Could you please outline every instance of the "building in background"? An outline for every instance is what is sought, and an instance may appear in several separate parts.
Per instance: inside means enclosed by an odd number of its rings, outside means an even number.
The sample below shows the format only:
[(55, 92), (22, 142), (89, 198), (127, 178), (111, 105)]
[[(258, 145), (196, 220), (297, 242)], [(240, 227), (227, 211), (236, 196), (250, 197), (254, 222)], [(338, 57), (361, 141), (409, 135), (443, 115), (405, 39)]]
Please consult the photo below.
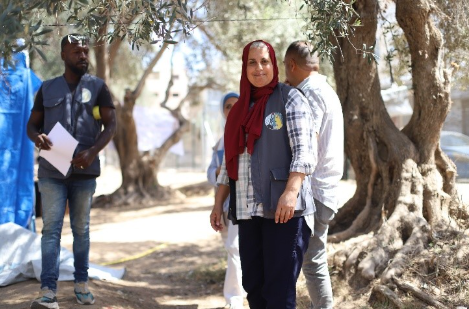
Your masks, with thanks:
[[(205, 171), (210, 161), (212, 148), (221, 135), (224, 129), (220, 106), (222, 92), (208, 89), (202, 92), (194, 102), (185, 102), (182, 108), (183, 115), (190, 123), (190, 130), (183, 135), (181, 141), (174, 145), (166, 155), (160, 166), (160, 169), (175, 169)], [(164, 100), (171, 75), (171, 50), (168, 50), (147, 78), (141, 95), (137, 100), (133, 113), (137, 129), (139, 152), (151, 152), (158, 148), (179, 126), (178, 122), (167, 109), (160, 107)], [(181, 54), (176, 53), (173, 58), (173, 84), (169, 92), (167, 106), (172, 109), (176, 108), (187, 94), (189, 87), (189, 80), (185, 62)], [(119, 167), (118, 157), (115, 148), (112, 143), (104, 151), (104, 161), (108, 164)]]
[(468, 121), (469, 117), (469, 91), (456, 90), (452, 90), (451, 94), (452, 104), (451, 109), (447, 117), (442, 130), (449, 131), (453, 131), (461, 133), (469, 136), (469, 125)]

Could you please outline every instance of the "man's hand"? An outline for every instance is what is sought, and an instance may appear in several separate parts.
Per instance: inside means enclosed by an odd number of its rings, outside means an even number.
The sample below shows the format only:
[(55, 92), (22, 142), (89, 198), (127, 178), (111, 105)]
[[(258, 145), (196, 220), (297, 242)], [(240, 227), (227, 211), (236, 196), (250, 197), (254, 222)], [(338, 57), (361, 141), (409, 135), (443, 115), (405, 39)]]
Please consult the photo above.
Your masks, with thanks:
[(80, 152), (75, 156), (71, 162), (71, 164), (80, 169), (84, 169), (90, 166), (94, 160), (97, 154), (93, 149), (94, 148), (91, 148)]
[(38, 134), (34, 140), (34, 143), (36, 147), (42, 150), (50, 150), (53, 145), (47, 135), (42, 133), (43, 134)]
[(217, 232), (223, 230), (223, 225), (221, 222), (221, 218), (223, 211), (223, 207), (224, 206), (215, 204), (210, 215), (210, 222), (213, 229)]
[(285, 223), (291, 219), (294, 215), (294, 212), (297, 201), (297, 194), (291, 191), (284, 191), (284, 192), (281, 196), (278, 201), (277, 207), (275, 215), (275, 223)]

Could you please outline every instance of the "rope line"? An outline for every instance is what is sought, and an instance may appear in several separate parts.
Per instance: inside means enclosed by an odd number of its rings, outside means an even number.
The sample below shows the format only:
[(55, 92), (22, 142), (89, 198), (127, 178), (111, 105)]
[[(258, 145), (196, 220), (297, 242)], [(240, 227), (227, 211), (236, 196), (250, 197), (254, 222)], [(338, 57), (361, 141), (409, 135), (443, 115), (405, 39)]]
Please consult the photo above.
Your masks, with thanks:
[(122, 263), (138, 259), (146, 256), (154, 252), (167, 247), (169, 245), (165, 244), (160, 244), (155, 247), (136, 255), (130, 256), (131, 257), (124, 258), (114, 261), (103, 263), (100, 265), (104, 266), (113, 265)]

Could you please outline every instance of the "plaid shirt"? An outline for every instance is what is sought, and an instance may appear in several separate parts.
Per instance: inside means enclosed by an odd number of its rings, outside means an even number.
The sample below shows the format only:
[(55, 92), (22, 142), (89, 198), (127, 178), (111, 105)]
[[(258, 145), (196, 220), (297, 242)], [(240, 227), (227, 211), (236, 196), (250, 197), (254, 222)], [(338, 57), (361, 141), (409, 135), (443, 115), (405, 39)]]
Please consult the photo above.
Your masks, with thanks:
[[(315, 168), (317, 160), (317, 154), (316, 143), (312, 143), (315, 136), (312, 124), (313, 120), (312, 112), (307, 100), (298, 90), (290, 90), (285, 107), (286, 111), (286, 118), (287, 132), (292, 153), (292, 161), (290, 167), (290, 172), (296, 172), (311, 175)], [(237, 220), (251, 219), (252, 216), (258, 216), (263, 217), (263, 207), (262, 203), (256, 203), (254, 193), (251, 176), (251, 155), (247, 153), (246, 147), (244, 153), (239, 155), (238, 168), (238, 181), (236, 181), (236, 190)], [(217, 179), (217, 184), (229, 185), (229, 180), (226, 169), (225, 157), (222, 164), (220, 173)], [(241, 205), (245, 207), (238, 207)]]

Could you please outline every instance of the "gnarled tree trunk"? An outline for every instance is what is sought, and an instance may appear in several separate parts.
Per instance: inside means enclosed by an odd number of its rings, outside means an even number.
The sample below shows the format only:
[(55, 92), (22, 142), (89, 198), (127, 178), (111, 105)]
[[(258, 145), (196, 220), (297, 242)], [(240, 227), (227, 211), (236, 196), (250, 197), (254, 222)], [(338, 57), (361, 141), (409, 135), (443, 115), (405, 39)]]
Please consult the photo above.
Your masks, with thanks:
[[(174, 110), (169, 110), (179, 122), (179, 126), (167, 140), (151, 155), (147, 152), (141, 153), (138, 149), (138, 139), (136, 126), (133, 114), (134, 106), (144, 87), (146, 79), (161, 58), (164, 52), (168, 47), (168, 43), (164, 43), (151, 61), (133, 90), (127, 88), (122, 102), (113, 96), (115, 103), (118, 126), (114, 141), (119, 158), (122, 178), (122, 185), (110, 195), (99, 197), (93, 203), (93, 207), (101, 207), (111, 205), (125, 205), (131, 203), (142, 203), (146, 201), (150, 202), (156, 198), (166, 198), (171, 191), (159, 185), (158, 178), (158, 171), (160, 164), (171, 147), (179, 141), (184, 133), (189, 130), (188, 120), (184, 118), (180, 112), (182, 103), (193, 98), (188, 96), (182, 99), (178, 107)], [(123, 42), (119, 40), (115, 40), (109, 45), (104, 41), (94, 47), (97, 66), (97, 75), (109, 83), (112, 75), (111, 69), (115, 61), (118, 50)], [(165, 105), (172, 85), (172, 76), (167, 87), (167, 95), (161, 106), (168, 109)], [(105, 32), (105, 27), (101, 30)]]
[(432, 232), (444, 225), (456, 225), (455, 221), (449, 219), (457, 214), (466, 216), (467, 210), (460, 212), (462, 205), (456, 193), (455, 182), (455, 166), (439, 148), (440, 131), (450, 107), (450, 86), (449, 75), (443, 68), (441, 34), (432, 23), (431, 14), (433, 9), (431, 0), (395, 0), (397, 21), (404, 32), (409, 45), (412, 63), (414, 110), (409, 124), (401, 131), (396, 128), (386, 110), (380, 92), (380, 84), (376, 63), (371, 62), (354, 48), (363, 44), (370, 46), (375, 45), (379, 8), (379, 0), (357, 0), (353, 6), (360, 17), (363, 26), (356, 28), (355, 34), (347, 38), (339, 38), (338, 44), (342, 52), (335, 55), (334, 70), (338, 94), (342, 104), (345, 122), (345, 150), (355, 172), (357, 188), (355, 194), (340, 210), (330, 227), (329, 242), (334, 243), (331, 247), (334, 254), (334, 263), (342, 267), (353, 285), (362, 287), (378, 276), (385, 283), (402, 273), (410, 256), (421, 252), (428, 244)]

